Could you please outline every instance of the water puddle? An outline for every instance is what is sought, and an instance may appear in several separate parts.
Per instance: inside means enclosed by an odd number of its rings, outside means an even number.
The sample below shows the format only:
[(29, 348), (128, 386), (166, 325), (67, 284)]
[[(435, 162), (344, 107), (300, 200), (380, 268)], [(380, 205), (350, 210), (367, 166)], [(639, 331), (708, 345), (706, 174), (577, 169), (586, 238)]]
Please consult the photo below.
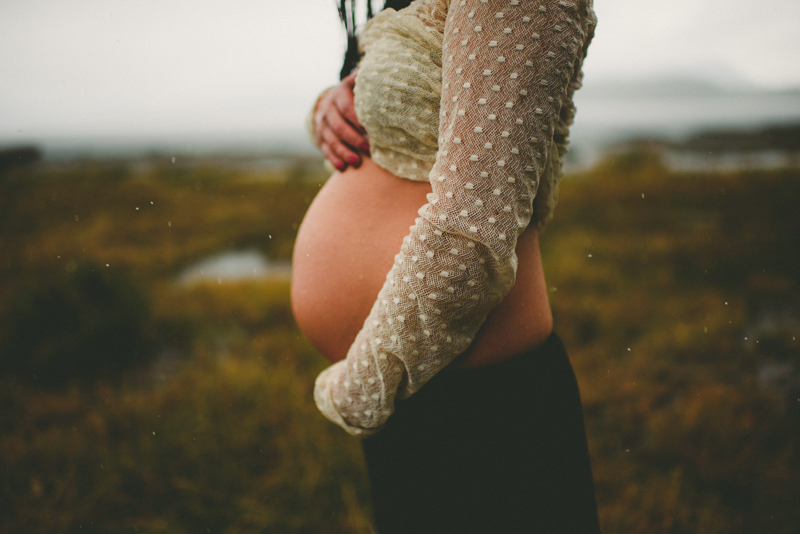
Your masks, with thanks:
[(277, 262), (271, 261), (263, 254), (254, 250), (247, 251), (226, 251), (200, 261), (186, 268), (178, 277), (178, 284), (183, 285), (189, 285), (199, 282), (215, 282), (219, 283), (240, 281), (244, 280), (289, 279), (291, 275), (291, 263), (287, 261)]

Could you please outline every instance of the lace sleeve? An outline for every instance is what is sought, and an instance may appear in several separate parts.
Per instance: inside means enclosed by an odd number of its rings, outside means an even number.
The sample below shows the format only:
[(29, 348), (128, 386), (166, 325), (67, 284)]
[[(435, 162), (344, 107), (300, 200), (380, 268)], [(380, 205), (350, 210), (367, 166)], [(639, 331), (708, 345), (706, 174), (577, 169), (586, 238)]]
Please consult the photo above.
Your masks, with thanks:
[(429, 179), (433, 190), (406, 238), (366, 322), (344, 360), (329, 367), (317, 378), (314, 395), (322, 413), (352, 434), (364, 436), (377, 432), (393, 412), (395, 400), (411, 396), (456, 356), (466, 350), (490, 310), (503, 299), (515, 282), (517, 237), (531, 221), (533, 200), (553, 146), (553, 137), (561, 112), (571, 113), (571, 97), (595, 22), (590, 2), (497, 0), (452, 0), (444, 29), (439, 151)]

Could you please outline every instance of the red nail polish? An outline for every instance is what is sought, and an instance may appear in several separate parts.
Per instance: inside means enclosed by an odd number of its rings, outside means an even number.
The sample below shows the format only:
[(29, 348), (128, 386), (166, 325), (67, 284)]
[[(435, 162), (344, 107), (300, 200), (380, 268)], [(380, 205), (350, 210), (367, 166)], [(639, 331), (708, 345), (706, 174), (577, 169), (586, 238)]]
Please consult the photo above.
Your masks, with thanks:
[(346, 166), (343, 162), (338, 162), (340, 163), (335, 164), (335, 166), (339, 171), (343, 171), (344, 170)]
[(352, 155), (348, 157), (348, 161), (351, 165), (355, 165), (359, 163), (359, 159), (356, 155)]
[(367, 143), (365, 143), (361, 146), (361, 150), (367, 153), (371, 152), (370, 151), (370, 145)]

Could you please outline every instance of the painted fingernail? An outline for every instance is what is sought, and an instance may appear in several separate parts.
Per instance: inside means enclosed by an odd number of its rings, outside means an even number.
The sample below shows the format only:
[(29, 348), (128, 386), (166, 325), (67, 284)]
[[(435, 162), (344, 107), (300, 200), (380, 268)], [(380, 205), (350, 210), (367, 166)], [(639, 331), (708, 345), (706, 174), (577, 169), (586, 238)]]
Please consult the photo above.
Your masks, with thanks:
[(370, 151), (370, 147), (369, 143), (365, 143), (361, 145), (361, 150), (365, 152), (369, 152)]
[(342, 162), (339, 162), (335, 164), (335, 166), (339, 171), (343, 171), (345, 169), (346, 165)]
[(354, 155), (350, 155), (347, 159), (348, 161), (351, 165), (355, 165), (360, 162), (358, 156)]

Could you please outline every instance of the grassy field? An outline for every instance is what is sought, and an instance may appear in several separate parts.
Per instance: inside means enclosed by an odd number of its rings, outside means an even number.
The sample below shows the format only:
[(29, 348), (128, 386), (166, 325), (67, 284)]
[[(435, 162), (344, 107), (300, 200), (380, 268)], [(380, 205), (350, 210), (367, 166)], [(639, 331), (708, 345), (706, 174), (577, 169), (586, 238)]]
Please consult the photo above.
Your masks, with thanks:
[[(210, 162), (190, 165), (154, 160), (147, 163), (95, 162), (27, 166), (0, 172), (0, 532), (38, 533), (107, 532), (311, 533), (368, 532), (370, 505), (359, 443), (318, 415), (311, 396), (313, 378), (326, 364), (296, 329), (289, 306), (289, 282), (283, 279), (179, 285), (175, 280), (186, 266), (221, 251), (257, 249), (273, 260), (288, 260), (301, 215), (326, 178), (319, 164), (302, 162), (272, 171), (237, 170)], [(800, 170), (694, 175), (669, 173), (651, 153), (630, 153), (612, 157), (588, 173), (565, 177), (555, 220), (541, 238), (556, 327), (569, 349), (581, 386), (604, 533), (797, 533), (800, 529), (800, 309)]]

